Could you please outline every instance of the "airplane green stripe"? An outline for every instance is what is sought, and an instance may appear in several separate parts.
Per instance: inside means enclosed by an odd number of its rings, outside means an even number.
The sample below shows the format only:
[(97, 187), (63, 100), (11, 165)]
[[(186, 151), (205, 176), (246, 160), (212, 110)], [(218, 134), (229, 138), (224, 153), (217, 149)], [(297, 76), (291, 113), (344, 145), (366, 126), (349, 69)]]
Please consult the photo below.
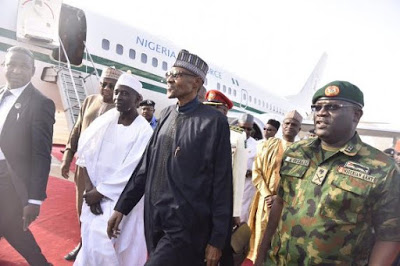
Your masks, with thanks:
[[(95, 64), (99, 64), (105, 66), (114, 66), (118, 69), (125, 71), (129, 70), (134, 74), (138, 76), (142, 77), (161, 83), (165, 86), (166, 82), (165, 79), (161, 77), (145, 71), (123, 64), (98, 56), (91, 54)], [(36, 59), (45, 63), (56, 65), (58, 64), (58, 61), (53, 60), (51, 57), (45, 54), (33, 51), (33, 53)], [(153, 91), (160, 93), (166, 94), (166, 88), (148, 83), (146, 82), (142, 82), (144, 88), (148, 90)], [(7, 38), (16, 40), (16, 36), (15, 32), (2, 28), (0, 28), (0, 35)], [(94, 73), (94, 68), (89, 66), (82, 65), (78, 67), (76, 66), (72, 66), (72, 69), (82, 72), (89, 73)], [(0, 51), (5, 52), (11, 45), (1, 42), (0, 43)], [(254, 113), (263, 114), (264, 112), (254, 108), (247, 106), (246, 110), (254, 112)], [(232, 101), (235, 107), (240, 108), (240, 103)], [(96, 69), (100, 75), (101, 73), (101, 69)]]

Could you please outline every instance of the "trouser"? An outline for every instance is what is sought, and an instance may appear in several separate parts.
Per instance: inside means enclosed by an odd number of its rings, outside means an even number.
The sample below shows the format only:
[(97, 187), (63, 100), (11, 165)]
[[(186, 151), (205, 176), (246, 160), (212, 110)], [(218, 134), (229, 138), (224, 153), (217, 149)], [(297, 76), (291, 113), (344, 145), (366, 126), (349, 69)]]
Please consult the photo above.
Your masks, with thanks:
[(23, 231), (22, 208), (21, 202), (16, 192), (7, 168), (5, 160), (1, 160), (0, 163), (0, 236), (4, 237), (9, 242), (11, 246), (19, 252), (31, 266), (39, 266), (48, 265), (47, 261), (29, 229), (27, 231)]
[(76, 187), (76, 205), (78, 217), (78, 220), (81, 214), (83, 201), (83, 196), (85, 189), (85, 177), (83, 173), (84, 169), (76, 165), (75, 177), (74, 175), (74, 180)]

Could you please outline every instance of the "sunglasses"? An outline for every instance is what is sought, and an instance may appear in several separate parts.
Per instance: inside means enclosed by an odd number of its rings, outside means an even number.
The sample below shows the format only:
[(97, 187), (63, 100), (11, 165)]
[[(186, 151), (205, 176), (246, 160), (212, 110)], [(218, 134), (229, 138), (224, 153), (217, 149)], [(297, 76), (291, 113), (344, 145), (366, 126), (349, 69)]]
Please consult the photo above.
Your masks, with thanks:
[(355, 107), (354, 105), (336, 104), (332, 104), (318, 105), (314, 104), (312, 105), (311, 106), (311, 110), (314, 112), (318, 112), (324, 109), (327, 111), (336, 111), (342, 108), (351, 107)]

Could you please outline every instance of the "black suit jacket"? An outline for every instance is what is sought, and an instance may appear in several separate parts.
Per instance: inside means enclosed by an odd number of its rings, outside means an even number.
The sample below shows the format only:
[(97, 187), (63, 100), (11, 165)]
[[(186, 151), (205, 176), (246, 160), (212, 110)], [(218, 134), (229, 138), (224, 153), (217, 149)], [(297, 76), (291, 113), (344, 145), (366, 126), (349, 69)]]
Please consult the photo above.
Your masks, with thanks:
[(8, 114), (0, 136), (0, 147), (5, 156), (10, 174), (16, 190), (23, 207), (27, 204), (28, 199), (43, 200), (46, 198), (46, 189), (51, 161), (51, 154), (54, 118), (55, 112), (55, 106), (53, 101), (47, 98), (41, 93), (30, 83), (24, 90), (11, 109)]

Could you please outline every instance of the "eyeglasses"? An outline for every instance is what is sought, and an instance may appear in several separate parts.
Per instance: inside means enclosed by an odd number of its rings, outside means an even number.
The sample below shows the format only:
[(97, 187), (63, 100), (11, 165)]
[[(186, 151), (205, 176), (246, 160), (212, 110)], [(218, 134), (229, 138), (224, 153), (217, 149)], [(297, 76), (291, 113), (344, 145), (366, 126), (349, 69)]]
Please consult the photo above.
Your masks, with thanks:
[(103, 88), (106, 88), (107, 86), (111, 89), (114, 89), (115, 84), (114, 83), (106, 82), (100, 82), (100, 86)]
[(318, 112), (322, 110), (323, 108), (327, 111), (336, 111), (342, 108), (349, 107), (353, 107), (353, 108), (357, 107), (353, 105), (337, 104), (332, 104), (318, 105), (315, 104), (311, 105), (311, 110), (314, 112)]
[(187, 76), (196, 77), (197, 77), (196, 75), (188, 73), (182, 72), (173, 72), (169, 71), (165, 73), (165, 77), (167, 80), (170, 76), (171, 77), (174, 79), (180, 78), (185, 75)]

